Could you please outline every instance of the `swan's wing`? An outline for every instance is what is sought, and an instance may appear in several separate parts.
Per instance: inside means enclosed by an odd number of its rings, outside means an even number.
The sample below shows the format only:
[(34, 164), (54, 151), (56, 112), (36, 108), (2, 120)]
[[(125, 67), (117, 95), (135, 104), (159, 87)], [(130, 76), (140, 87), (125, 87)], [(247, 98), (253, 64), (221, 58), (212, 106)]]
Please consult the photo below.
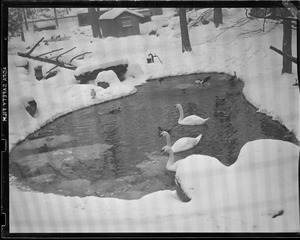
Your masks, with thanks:
[(205, 119), (202, 118), (196, 115), (191, 115), (186, 117), (180, 122), (183, 124), (191, 124), (200, 123), (204, 121)]
[(174, 152), (178, 152), (187, 150), (193, 147), (194, 147), (197, 142), (197, 139), (189, 137), (185, 137), (178, 139), (172, 146), (173, 153)]

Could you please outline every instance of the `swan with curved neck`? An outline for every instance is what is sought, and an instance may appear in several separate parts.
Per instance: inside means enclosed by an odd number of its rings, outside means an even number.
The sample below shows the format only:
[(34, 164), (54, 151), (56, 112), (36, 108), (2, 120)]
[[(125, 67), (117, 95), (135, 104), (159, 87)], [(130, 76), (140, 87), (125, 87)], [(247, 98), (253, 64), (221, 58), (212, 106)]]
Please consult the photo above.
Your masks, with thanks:
[[(190, 155), (183, 159), (178, 160), (175, 162), (174, 158), (174, 154), (172, 150), (169, 146), (165, 146), (161, 151), (166, 152), (170, 155), (168, 161), (165, 168), (169, 171), (175, 172), (175, 177), (176, 191), (178, 196), (183, 202), (187, 202), (191, 200), (197, 194), (202, 194), (212, 187), (214, 187), (214, 181), (211, 181), (211, 177), (215, 177), (213, 172), (224, 173), (228, 168), (217, 159), (207, 155), (194, 154)], [(209, 172), (211, 174), (204, 174)]]
[(184, 137), (179, 139), (172, 145), (171, 146), (171, 141), (169, 133), (165, 131), (163, 131), (160, 135), (166, 137), (167, 145), (167, 146), (171, 147), (173, 153), (178, 152), (179, 152), (188, 150), (192, 148), (197, 145), (201, 138), (202, 138), (202, 134), (201, 134), (195, 138), (189, 137)]
[(206, 123), (207, 120), (209, 120), (209, 118), (204, 119), (196, 115), (191, 115), (184, 118), (183, 108), (182, 108), (181, 104), (176, 104), (175, 107), (179, 109), (179, 113), (180, 115), (178, 121), (179, 124), (184, 125), (201, 125), (205, 123)]
[(166, 166), (166, 169), (170, 171), (176, 172), (178, 166), (181, 160), (174, 162), (174, 154), (171, 148), (172, 147), (166, 146), (162, 148), (161, 152), (167, 152), (169, 154), (169, 158)]

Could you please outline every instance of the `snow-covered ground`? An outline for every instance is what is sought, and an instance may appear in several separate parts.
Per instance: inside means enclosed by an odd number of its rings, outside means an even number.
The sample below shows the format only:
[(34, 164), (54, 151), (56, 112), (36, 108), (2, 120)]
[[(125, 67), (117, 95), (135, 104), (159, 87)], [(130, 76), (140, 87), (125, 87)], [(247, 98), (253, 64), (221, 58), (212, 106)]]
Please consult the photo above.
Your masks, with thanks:
[[(257, 107), (259, 111), (271, 116), (283, 124), (300, 139), (299, 126), (299, 89), (293, 85), (296, 74), (281, 74), (282, 58), (276, 53), (269, 49), (270, 45), (281, 49), (282, 43), (282, 26), (271, 22), (266, 23), (264, 32), (253, 32), (258, 29), (262, 29), (263, 21), (253, 20), (242, 26), (235, 25), (238, 20), (242, 23), (246, 22), (244, 9), (232, 9), (223, 9), (225, 23), (217, 29), (212, 22), (189, 29), (189, 34), (193, 51), (182, 53), (178, 17), (173, 18), (169, 11), (161, 17), (156, 16), (152, 23), (140, 24), (143, 35), (120, 38), (92, 39), (90, 26), (85, 27), (61, 28), (56, 30), (37, 33), (27, 33), (25, 44), (17, 39), (9, 41), (9, 150), (28, 135), (59, 116), (75, 110), (134, 93), (137, 85), (145, 84), (147, 80), (160, 77), (199, 72), (225, 72), (231, 74), (236, 71), (238, 76), (245, 84), (243, 92), (248, 101)], [(291, 143), (277, 140), (257, 140), (244, 145), (235, 164), (229, 168), (211, 167), (189, 160), (177, 172), (182, 181), (186, 181), (188, 187), (193, 189), (192, 200), (187, 203), (181, 202), (175, 191), (166, 190), (153, 193), (136, 200), (124, 200), (112, 198), (84, 197), (68, 197), (21, 190), (16, 187), (13, 180), (10, 186), (10, 232), (17, 232), (200, 232), (262, 232), (299, 232), (299, 214), (298, 169), (299, 147)], [(70, 40), (53, 42), (38, 48), (32, 53), (36, 55), (63, 47), (66, 51), (76, 46), (75, 51), (60, 58), (65, 61), (80, 53), (91, 51), (83, 60), (76, 60), (72, 62), (79, 67), (77, 72), (96, 64), (97, 66), (111, 62), (126, 61), (130, 66), (125, 80), (121, 83), (113, 72), (100, 73), (95, 81), (105, 81), (110, 83), (110, 88), (104, 89), (91, 82), (87, 85), (78, 84), (74, 76), (74, 71), (60, 68), (57, 75), (47, 80), (37, 81), (34, 75), (34, 67), (42, 64), (44, 73), (54, 66), (29, 59), (29, 71), (16, 66), (24, 65), (26, 60), (16, 55), (18, 51), (25, 51), (42, 37), (49, 39), (54, 35), (71, 36)], [(38, 105), (37, 117), (32, 118), (24, 108), (24, 100), (34, 98)], [(156, 58), (155, 63), (147, 64), (146, 59), (149, 51), (158, 55), (162, 61), (162, 65)], [(296, 54), (296, 32), (293, 32), (293, 53)], [(159, 37), (146, 34), (153, 29), (159, 33)], [(97, 94), (93, 100), (90, 94), (93, 88)], [(191, 18), (196, 19), (198, 14), (194, 12)], [(293, 72), (296, 73), (296, 67), (293, 63)], [(192, 174), (189, 170), (193, 169), (197, 174)]]

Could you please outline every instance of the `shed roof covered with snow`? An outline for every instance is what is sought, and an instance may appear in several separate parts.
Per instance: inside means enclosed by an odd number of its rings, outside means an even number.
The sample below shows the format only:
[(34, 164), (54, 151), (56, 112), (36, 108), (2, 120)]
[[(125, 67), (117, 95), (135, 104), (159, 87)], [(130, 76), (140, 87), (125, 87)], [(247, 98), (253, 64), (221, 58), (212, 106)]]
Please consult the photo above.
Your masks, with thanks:
[(102, 33), (104, 37), (110, 37), (108, 36), (117, 37), (123, 37), (135, 35), (139, 35), (140, 33), (139, 24), (143, 22), (144, 18), (145, 17), (141, 14), (136, 12), (135, 11), (124, 8), (116, 8), (103, 13), (99, 18), (99, 22)]
[(49, 21), (45, 21), (35, 22), (34, 25), (34, 29), (35, 31), (50, 30), (56, 29), (56, 23), (54, 21), (48, 20)]
[(105, 19), (109, 20), (114, 19), (121, 15), (121, 14), (126, 12), (127, 13), (134, 15), (136, 15), (138, 17), (144, 18), (144, 16), (143, 15), (132, 10), (131, 10), (124, 8), (117, 8), (110, 10), (105, 13), (99, 17), (100, 20), (104, 20)]

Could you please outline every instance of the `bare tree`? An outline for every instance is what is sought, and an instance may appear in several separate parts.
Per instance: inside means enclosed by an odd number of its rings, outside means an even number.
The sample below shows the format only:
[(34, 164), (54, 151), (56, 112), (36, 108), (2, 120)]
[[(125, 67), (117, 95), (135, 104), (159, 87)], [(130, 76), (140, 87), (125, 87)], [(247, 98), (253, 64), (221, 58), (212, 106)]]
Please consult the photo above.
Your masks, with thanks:
[(29, 30), (28, 25), (27, 18), (27, 14), (25, 8), (21, 9), (23, 10), (23, 14), (25, 23), (26, 30), (28, 31)]
[[(23, 28), (23, 24), (22, 21), (20, 25), (21, 35), (21, 39), (24, 43), (25, 41), (25, 37)], [(21, 17), (22, 19), (22, 14), (21, 9), (18, 9), (19, 14)]]
[(88, 8), (89, 16), (90, 23), (92, 28), (93, 36), (95, 38), (99, 37), (102, 38), (102, 36), (100, 30), (98, 15), (95, 9), (96, 8)]
[(214, 8), (214, 23), (216, 28), (219, 28), (217, 27), (221, 24), (223, 24), (223, 19), (222, 8)]
[(23, 24), (22, 8), (9, 8), (8, 11), (8, 33), (9, 39), (12, 37), (21, 36), (22, 41), (25, 41), (25, 38), (22, 24)]
[(56, 26), (58, 27), (58, 21), (56, 8), (54, 8), (54, 13)]
[(262, 14), (258, 14), (257, 11), (253, 11), (253, 13), (249, 13), (249, 16), (257, 18), (262, 18), (264, 19), (264, 23), (265, 25), (265, 20), (268, 19), (276, 20), (283, 24), (283, 32), (282, 51), (272, 46), (270, 48), (283, 56), (283, 62), (282, 73), (292, 73), (292, 62), (296, 63), (297, 65), (297, 59), (292, 56), (292, 30), (293, 22), (297, 22), (297, 18), (293, 17), (289, 10), (287, 8), (283, 8), (269, 9), (267, 8), (260, 12)]
[[(282, 51), (287, 54), (291, 56), (292, 55), (292, 51), (291, 47), (292, 43), (292, 27), (291, 20), (285, 19), (283, 21), (283, 40)], [(283, 64), (282, 73), (292, 73), (292, 62), (287, 56), (283, 56)], [(287, 11), (289, 10), (284, 9), (284, 15), (288, 16), (289, 13)]]
[(180, 26), (181, 32), (182, 48), (182, 52), (186, 52), (185, 51), (191, 52), (192, 50), (189, 38), (189, 34), (187, 25), (186, 14), (186, 9), (184, 8), (179, 8), (179, 10)]

